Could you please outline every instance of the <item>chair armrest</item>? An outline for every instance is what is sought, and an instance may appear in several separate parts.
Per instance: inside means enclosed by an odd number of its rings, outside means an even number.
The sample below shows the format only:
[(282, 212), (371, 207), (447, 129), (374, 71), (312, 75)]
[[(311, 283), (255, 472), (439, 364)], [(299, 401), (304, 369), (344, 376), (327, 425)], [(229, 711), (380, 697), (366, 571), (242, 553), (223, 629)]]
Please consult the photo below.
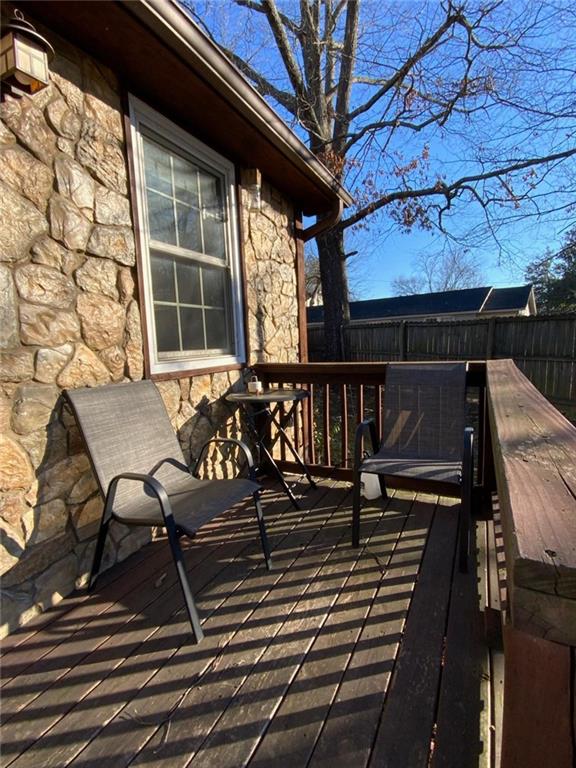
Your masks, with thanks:
[(110, 482), (106, 496), (105, 506), (111, 510), (113, 504), (118, 483), (122, 480), (127, 480), (139, 482), (151, 490), (158, 500), (161, 509), (162, 515), (167, 525), (174, 524), (171, 506), (167, 493), (163, 485), (152, 475), (135, 473), (122, 473), (115, 476)]
[(255, 467), (253, 457), (251, 451), (245, 443), (239, 440), (230, 438), (212, 438), (204, 443), (200, 451), (199, 457), (195, 462), (192, 474), (197, 477), (198, 475), (198, 471), (204, 459), (208, 447), (212, 444), (226, 444), (236, 446), (244, 455), (248, 469), (250, 479), (255, 481)]
[(378, 449), (378, 441), (374, 419), (369, 420), (364, 420), (358, 424), (355, 435), (354, 454), (354, 470), (357, 471), (362, 463), (362, 457), (363, 440), (366, 433), (370, 434), (372, 449), (375, 454)]

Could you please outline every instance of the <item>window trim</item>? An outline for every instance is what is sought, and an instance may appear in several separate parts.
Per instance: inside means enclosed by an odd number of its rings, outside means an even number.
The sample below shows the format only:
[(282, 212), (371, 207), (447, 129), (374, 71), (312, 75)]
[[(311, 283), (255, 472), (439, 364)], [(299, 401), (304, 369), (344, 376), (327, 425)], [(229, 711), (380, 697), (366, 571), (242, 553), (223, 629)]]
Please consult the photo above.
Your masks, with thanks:
[[(150, 375), (157, 376), (164, 374), (194, 375), (196, 370), (204, 372), (210, 368), (220, 369), (241, 366), (246, 362), (245, 318), (242, 271), (238, 230), (239, 211), (237, 207), (235, 169), (234, 164), (137, 98), (128, 94), (131, 147), (131, 158), (134, 175), (138, 226), (136, 231), (141, 257), (140, 262), (141, 266), (143, 313), (146, 329), (146, 340)], [(222, 176), (225, 195), (226, 215), (225, 229), (231, 280), (230, 293), (230, 314), (231, 334), (234, 344), (235, 354), (193, 353), (173, 359), (160, 359), (156, 347), (150, 252), (154, 248), (149, 232), (144, 174), (143, 135), (152, 132), (176, 149), (183, 148), (186, 153)], [(177, 250), (167, 245), (167, 252)]]

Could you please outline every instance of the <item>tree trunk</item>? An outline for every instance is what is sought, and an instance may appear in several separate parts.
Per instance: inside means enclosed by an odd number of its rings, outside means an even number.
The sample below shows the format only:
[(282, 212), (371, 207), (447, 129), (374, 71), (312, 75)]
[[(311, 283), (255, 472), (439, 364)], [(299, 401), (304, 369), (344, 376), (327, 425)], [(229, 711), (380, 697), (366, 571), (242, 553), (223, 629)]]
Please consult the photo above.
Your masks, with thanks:
[(340, 361), (344, 359), (344, 351), (342, 347), (342, 327), (349, 319), (348, 285), (344, 243), (344, 232), (338, 227), (334, 228), (316, 237), (321, 278), (324, 310), (325, 359), (329, 361)]

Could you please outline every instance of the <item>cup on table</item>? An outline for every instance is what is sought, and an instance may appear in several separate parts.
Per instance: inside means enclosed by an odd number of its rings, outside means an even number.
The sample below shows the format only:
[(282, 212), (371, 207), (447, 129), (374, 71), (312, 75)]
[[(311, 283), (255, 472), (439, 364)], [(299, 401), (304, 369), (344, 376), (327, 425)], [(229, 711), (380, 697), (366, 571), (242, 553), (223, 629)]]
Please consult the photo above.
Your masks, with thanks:
[(248, 392), (252, 394), (262, 394), (264, 389), (262, 382), (253, 377), (248, 383)]

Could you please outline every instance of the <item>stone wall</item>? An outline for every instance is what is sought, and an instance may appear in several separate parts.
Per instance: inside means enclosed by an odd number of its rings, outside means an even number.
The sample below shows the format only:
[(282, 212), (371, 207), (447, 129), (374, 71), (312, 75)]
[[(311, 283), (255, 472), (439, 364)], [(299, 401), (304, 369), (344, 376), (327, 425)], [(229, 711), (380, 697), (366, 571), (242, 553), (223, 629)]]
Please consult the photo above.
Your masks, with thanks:
[[(3, 635), (86, 582), (102, 505), (77, 429), (60, 396), (61, 389), (143, 378), (143, 354), (134, 239), (128, 189), (126, 151), (119, 86), (113, 73), (49, 32), (57, 51), (50, 86), (31, 98), (7, 98), (0, 109), (0, 514)], [(262, 212), (242, 211), (249, 326), (250, 362), (298, 360), (298, 338), (293, 211), (290, 204), (264, 183)], [(238, 435), (237, 417), (221, 396), (241, 384), (239, 372), (233, 371), (159, 382), (160, 391), (186, 452), (217, 432)], [(105, 562), (107, 566), (128, 556), (151, 536), (147, 529), (128, 529), (116, 523), (108, 542)], [(230, 470), (225, 463), (213, 461), (215, 475), (226, 475)]]

